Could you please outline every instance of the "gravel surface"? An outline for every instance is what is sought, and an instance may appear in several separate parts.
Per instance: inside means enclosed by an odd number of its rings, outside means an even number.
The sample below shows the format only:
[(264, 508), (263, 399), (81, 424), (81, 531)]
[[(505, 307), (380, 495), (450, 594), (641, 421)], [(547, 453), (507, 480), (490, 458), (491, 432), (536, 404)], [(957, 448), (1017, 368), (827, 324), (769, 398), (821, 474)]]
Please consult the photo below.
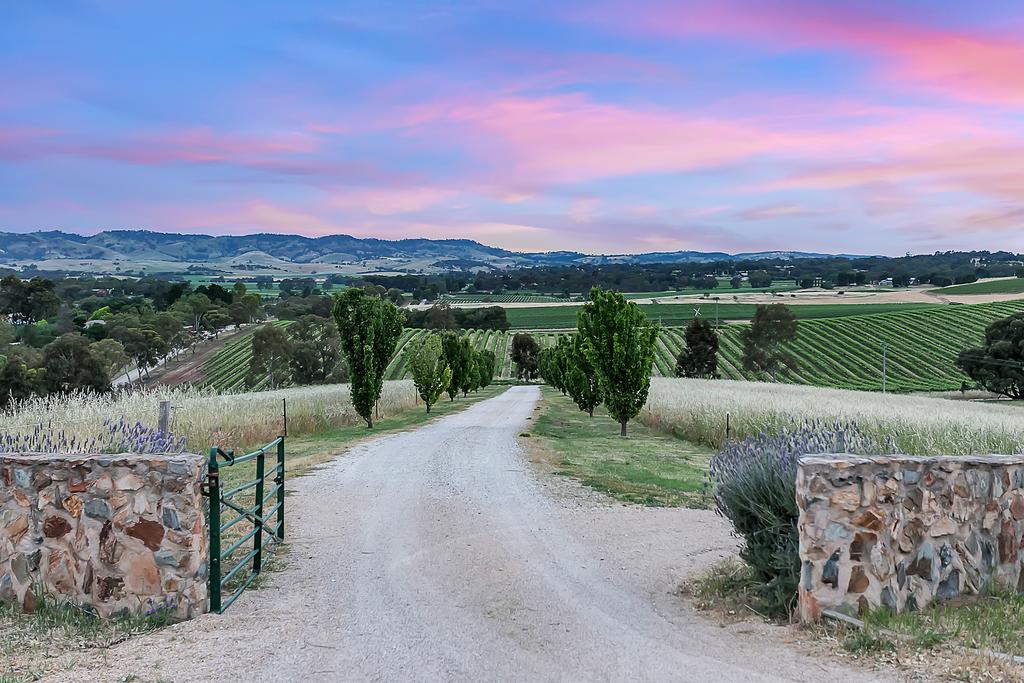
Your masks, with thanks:
[(181, 681), (488, 680), (629, 680), (734, 681), (877, 680), (871, 673), (852, 671), (804, 654), (784, 642), (786, 629), (748, 623), (722, 627), (691, 610), (674, 592), (683, 578), (735, 550), (725, 522), (708, 511), (645, 508), (612, 504), (551, 475), (540, 475), (523, 459), (516, 437), (528, 423), (539, 395), (537, 387), (514, 387), (499, 396), (412, 431), (364, 443), (315, 472), (291, 482), (295, 492), (288, 498), (290, 549), (286, 567), (263, 588), (246, 593), (223, 617), (210, 615), (68, 661), (69, 673), (48, 680), (158, 680)]

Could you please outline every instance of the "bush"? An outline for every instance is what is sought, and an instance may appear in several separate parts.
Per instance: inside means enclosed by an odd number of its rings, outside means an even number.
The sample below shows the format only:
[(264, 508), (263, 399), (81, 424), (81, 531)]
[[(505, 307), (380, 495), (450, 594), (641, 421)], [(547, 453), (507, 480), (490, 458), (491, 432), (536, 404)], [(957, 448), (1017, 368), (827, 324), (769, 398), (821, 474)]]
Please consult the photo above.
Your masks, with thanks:
[(865, 434), (854, 424), (807, 422), (798, 429), (770, 436), (763, 434), (740, 441), (726, 443), (710, 463), (709, 478), (714, 488), (718, 511), (732, 522), (735, 532), (745, 540), (739, 556), (753, 568), (760, 585), (761, 610), (773, 617), (785, 617), (792, 609), (796, 594), (800, 569), (797, 524), (799, 512), (796, 501), (796, 475), (798, 458), (805, 454), (831, 453), (881, 454), (894, 452), (894, 447)]

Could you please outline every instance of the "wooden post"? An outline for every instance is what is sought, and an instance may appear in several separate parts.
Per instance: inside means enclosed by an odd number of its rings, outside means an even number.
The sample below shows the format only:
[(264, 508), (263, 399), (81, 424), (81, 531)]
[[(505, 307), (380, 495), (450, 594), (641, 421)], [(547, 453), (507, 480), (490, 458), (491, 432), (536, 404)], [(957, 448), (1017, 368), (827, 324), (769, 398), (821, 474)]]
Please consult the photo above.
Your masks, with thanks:
[(163, 433), (167, 433), (169, 431), (170, 417), (170, 408), (171, 406), (170, 401), (164, 400), (159, 402), (158, 425), (158, 430)]

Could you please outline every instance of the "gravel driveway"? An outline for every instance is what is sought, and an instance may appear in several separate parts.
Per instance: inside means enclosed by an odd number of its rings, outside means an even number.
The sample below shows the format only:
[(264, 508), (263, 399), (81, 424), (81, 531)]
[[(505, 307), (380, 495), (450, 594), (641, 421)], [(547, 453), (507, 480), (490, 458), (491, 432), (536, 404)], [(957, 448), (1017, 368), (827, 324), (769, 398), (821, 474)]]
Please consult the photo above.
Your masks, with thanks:
[(224, 616), (206, 616), (78, 659), (69, 675), (50, 680), (115, 680), (131, 674), (142, 680), (197, 681), (476, 680), (624, 680), (735, 681), (876, 680), (869, 674), (846, 670), (801, 654), (781, 641), (786, 629), (747, 623), (723, 628), (690, 610), (673, 592), (682, 577), (733, 551), (734, 544), (723, 521), (708, 511), (650, 509), (612, 504), (559, 478), (537, 474), (521, 455), (516, 436), (525, 429), (539, 395), (537, 387), (514, 387), (499, 396), (412, 431), (367, 442), (315, 472), (291, 482), (295, 492), (288, 498), (291, 551), (286, 566), (262, 589), (246, 593)]

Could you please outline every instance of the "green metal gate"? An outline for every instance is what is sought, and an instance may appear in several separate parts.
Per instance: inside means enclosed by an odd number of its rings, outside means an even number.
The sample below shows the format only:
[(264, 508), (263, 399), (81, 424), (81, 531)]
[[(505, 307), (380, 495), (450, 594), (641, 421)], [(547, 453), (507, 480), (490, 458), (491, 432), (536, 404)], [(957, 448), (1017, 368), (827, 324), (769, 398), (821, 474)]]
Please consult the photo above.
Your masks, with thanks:
[[(255, 451), (236, 457), (232, 451), (225, 451), (218, 447), (210, 448), (208, 462), (208, 481), (203, 493), (209, 497), (209, 610), (215, 613), (223, 613), (259, 575), (268, 556), (284, 539), (285, 509), (285, 439), (283, 435)], [(239, 558), (235, 553), (246, 549), (250, 550)]]

